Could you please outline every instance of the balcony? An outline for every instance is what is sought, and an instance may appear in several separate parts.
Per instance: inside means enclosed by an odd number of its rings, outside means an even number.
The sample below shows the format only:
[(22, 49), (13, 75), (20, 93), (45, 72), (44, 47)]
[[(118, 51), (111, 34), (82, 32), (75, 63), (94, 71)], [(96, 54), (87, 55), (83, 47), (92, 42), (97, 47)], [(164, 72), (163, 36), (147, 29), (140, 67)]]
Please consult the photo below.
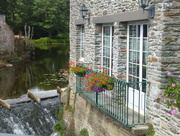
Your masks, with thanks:
[[(132, 127), (136, 125), (141, 125), (146, 124), (146, 104), (145, 106), (146, 100), (146, 90), (149, 83), (147, 82), (126, 82), (122, 80), (116, 78), (114, 83), (114, 87), (112, 90), (108, 91), (100, 92), (101, 93), (90, 91), (86, 91), (86, 78), (79, 75), (77, 75), (76, 78), (76, 90), (80, 95), (93, 104), (97, 107), (105, 112), (119, 121), (127, 127)], [(87, 75), (92, 73), (93, 72), (89, 70), (86, 72), (86, 76)]]

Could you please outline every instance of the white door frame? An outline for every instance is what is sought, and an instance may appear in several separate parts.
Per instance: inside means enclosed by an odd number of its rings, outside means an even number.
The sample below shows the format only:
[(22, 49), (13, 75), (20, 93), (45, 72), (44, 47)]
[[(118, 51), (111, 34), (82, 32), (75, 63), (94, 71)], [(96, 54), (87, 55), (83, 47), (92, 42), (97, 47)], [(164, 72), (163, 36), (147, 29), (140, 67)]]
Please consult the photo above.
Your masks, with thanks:
[[(142, 82), (144, 80), (143, 77), (142, 73), (143, 63), (143, 37), (143, 25), (147, 25), (148, 28), (148, 26), (147, 22), (136, 22), (132, 23), (128, 23), (127, 36), (127, 75), (126, 73), (127, 78), (126, 78), (128, 83), (129, 81), (129, 60), (130, 56), (129, 52), (130, 34), (129, 28), (131, 25), (135, 25), (137, 30), (138, 30), (138, 25), (140, 25), (140, 37), (139, 44), (140, 42), (139, 51), (139, 64), (136, 63), (135, 65), (139, 65), (136, 68), (139, 66), (139, 71), (138, 69), (139, 75), (140, 76), (136, 78), (139, 79), (138, 83), (139, 82)], [(145, 108), (145, 95), (143, 91), (142, 93), (142, 85), (144, 84), (140, 84), (138, 85), (139, 90), (135, 89), (136, 88), (129, 87), (128, 93), (127, 91), (128, 99), (128, 104), (129, 108), (130, 108), (137, 112), (141, 114), (144, 114)], [(133, 74), (134, 80), (136, 77)], [(137, 32), (136, 30), (136, 35), (137, 37)], [(138, 52), (137, 50), (136, 54), (137, 56), (137, 52)]]

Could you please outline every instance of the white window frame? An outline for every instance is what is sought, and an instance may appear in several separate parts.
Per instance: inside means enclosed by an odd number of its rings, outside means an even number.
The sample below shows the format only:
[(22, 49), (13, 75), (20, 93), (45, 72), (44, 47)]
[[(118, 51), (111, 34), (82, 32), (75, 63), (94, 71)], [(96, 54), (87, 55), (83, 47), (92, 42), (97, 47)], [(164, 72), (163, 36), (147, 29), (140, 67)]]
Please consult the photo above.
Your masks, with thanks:
[[(101, 67), (104, 69), (108, 70), (108, 75), (111, 76), (112, 74), (112, 67), (113, 55), (112, 57), (113, 53), (112, 54), (113, 46), (113, 37), (114, 33), (113, 35), (113, 28), (114, 30), (113, 26), (114, 28), (113, 24), (106, 24), (102, 25), (102, 49), (101, 53), (102, 51), (101, 56)], [(103, 63), (104, 59), (104, 57), (107, 57), (105, 56), (104, 55), (104, 49), (103, 51), (104, 47), (104, 27), (110, 27), (109, 31), (110, 29), (110, 44), (109, 42), (110, 48), (109, 46), (110, 51), (109, 49), (110, 54), (109, 61), (109, 67), (105, 67)]]
[(84, 25), (81, 25), (80, 32), (80, 61), (84, 61), (85, 51), (85, 29)]

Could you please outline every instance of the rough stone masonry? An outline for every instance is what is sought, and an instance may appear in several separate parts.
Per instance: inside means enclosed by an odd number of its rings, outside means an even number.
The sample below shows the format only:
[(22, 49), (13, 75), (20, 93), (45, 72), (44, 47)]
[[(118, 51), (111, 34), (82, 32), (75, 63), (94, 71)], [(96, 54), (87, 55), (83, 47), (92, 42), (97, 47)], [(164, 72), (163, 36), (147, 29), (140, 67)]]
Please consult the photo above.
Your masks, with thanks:
[(12, 30), (6, 23), (5, 19), (5, 15), (1, 14), (0, 15), (0, 54), (4, 54), (14, 52), (14, 34)]
[[(155, 17), (146, 20), (149, 26), (148, 37), (148, 57), (147, 80), (151, 83), (149, 88), (147, 92), (147, 99), (146, 104), (148, 124), (149, 123), (153, 124), (156, 136), (180, 136), (180, 113), (174, 116), (170, 115), (165, 115), (164, 111), (170, 111), (165, 105), (154, 102), (154, 95), (159, 94), (167, 83), (165, 79), (167, 72), (172, 72), (176, 75), (180, 75), (180, 0), (155, 0), (150, 2), (150, 5), (155, 7)], [(136, 0), (70, 0), (70, 44), (71, 48), (70, 55), (70, 60), (78, 63), (79, 50), (80, 44), (78, 34), (80, 26), (84, 24), (85, 30), (85, 35), (86, 45), (85, 54), (87, 54), (84, 59), (86, 63), (90, 63), (93, 69), (99, 68), (101, 61), (101, 57), (100, 59), (102, 42), (101, 40), (102, 34), (102, 23), (93, 23), (93, 19), (96, 17), (100, 17), (117, 14), (136, 11), (140, 9)], [(113, 74), (117, 76), (124, 77), (126, 73), (126, 60), (127, 30), (127, 22), (120, 22), (116, 21), (111, 23), (114, 27), (113, 54)], [(76, 21), (81, 18), (79, 10), (84, 3), (90, 12), (91, 21), (89, 26), (87, 19), (81, 24), (76, 24)], [(70, 82), (72, 83), (73, 92), (75, 90), (74, 82)], [(72, 77), (70, 81), (74, 81)], [(138, 21), (144, 21), (142, 20), (135, 20)]]

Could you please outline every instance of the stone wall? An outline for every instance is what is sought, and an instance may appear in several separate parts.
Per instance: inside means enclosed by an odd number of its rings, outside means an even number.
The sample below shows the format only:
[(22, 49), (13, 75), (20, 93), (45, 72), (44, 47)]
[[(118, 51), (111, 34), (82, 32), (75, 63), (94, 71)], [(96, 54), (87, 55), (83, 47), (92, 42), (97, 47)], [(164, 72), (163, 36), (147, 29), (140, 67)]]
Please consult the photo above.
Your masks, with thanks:
[[(154, 102), (154, 95), (159, 94), (165, 86), (167, 82), (165, 79), (167, 72), (172, 72), (176, 75), (180, 75), (180, 10), (180, 0), (156, 0), (149, 3), (155, 7), (155, 17), (145, 20), (149, 23), (148, 42), (148, 59), (147, 80), (151, 83), (149, 88), (147, 91), (147, 100), (146, 104), (147, 112), (148, 122), (153, 124), (157, 136), (167, 135), (178, 136), (180, 133), (179, 125), (180, 119), (180, 113), (174, 116), (170, 115), (165, 115), (164, 112), (170, 110), (162, 104), (161, 105)], [(70, 7), (70, 45), (71, 47), (70, 60), (77, 62), (79, 61), (78, 55), (76, 42), (77, 30), (76, 20), (81, 18), (79, 10), (84, 3), (90, 11), (91, 16), (91, 22), (89, 26), (87, 20), (84, 20), (83, 25), (85, 26), (86, 40), (86, 45), (88, 49), (86, 50), (85, 63), (92, 63), (92, 68), (97, 69), (100, 65), (101, 61), (100, 57), (101, 43), (101, 28), (102, 24), (93, 24), (93, 17), (100, 17), (117, 14), (124, 13), (131, 11), (136, 11), (140, 9), (136, 0), (121, 0), (123, 1), (115, 0), (110, 1), (108, 0), (71, 0)], [(127, 29), (127, 22), (116, 22), (110, 23), (114, 26), (113, 57), (113, 74), (118, 77), (123, 78), (126, 76), (126, 61)]]
[(6, 24), (5, 19), (5, 15), (0, 14), (0, 54), (4, 54), (12, 52), (14, 52), (14, 34), (11, 28)]
[(167, 72), (172, 72), (176, 75), (180, 75), (180, 10), (179, 12), (180, 6), (180, 0), (174, 0), (170, 1), (170, 0), (165, 1), (161, 1), (155, 1), (156, 9), (156, 15), (154, 19), (150, 21), (149, 42), (149, 59), (148, 79), (151, 83), (150, 90), (148, 91), (147, 104), (147, 113), (148, 121), (152, 123), (154, 126), (155, 131), (155, 135), (161, 136), (162, 135), (167, 135), (176, 136), (180, 135), (179, 123), (180, 121), (180, 113), (174, 116), (169, 114), (165, 116), (165, 111), (170, 112), (170, 108), (162, 104), (158, 104), (152, 101), (154, 100), (153, 96), (160, 93), (166, 85), (167, 81), (164, 76), (167, 75)]
[(101, 110), (92, 105), (87, 101), (80, 96), (78, 94), (76, 97), (75, 107), (74, 120), (75, 131), (76, 129), (76, 134), (78, 134), (79, 133), (81, 129), (85, 128), (88, 130), (89, 134), (89, 136), (131, 136), (134, 134), (130, 133), (130, 128), (126, 128), (119, 122)]
[[(67, 129), (67, 133), (71, 131), (74, 135), (79, 136), (80, 131), (85, 128), (88, 130), (89, 136), (144, 136), (144, 135), (147, 131), (148, 127), (146, 126), (141, 126), (130, 128), (125, 127), (124, 125), (109, 115), (98, 108), (94, 105), (93, 105), (77, 93), (72, 93), (72, 90), (69, 96), (67, 91), (62, 93), (61, 98), (61, 99), (65, 106), (64, 111), (63, 118), (65, 125)], [(68, 110), (68, 108), (71, 109), (70, 107), (73, 107), (73, 110)]]

